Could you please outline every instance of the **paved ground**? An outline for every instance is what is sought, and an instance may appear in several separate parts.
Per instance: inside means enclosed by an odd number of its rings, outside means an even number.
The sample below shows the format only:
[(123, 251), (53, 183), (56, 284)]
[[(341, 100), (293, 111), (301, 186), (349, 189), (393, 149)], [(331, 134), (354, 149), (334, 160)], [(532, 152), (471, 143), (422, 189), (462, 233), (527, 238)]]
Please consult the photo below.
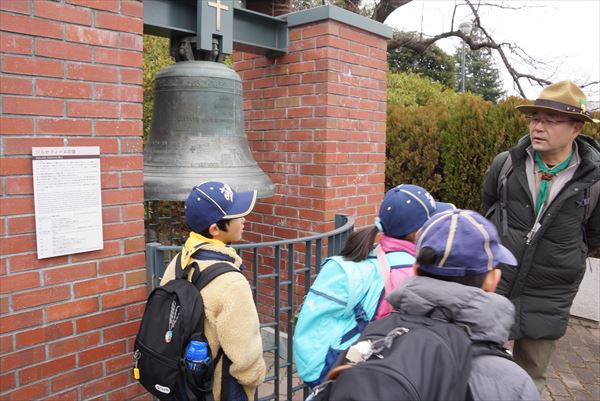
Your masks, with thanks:
[(542, 399), (554, 401), (571, 400), (600, 400), (600, 330), (597, 323), (593, 325), (579, 319), (572, 318), (565, 336), (559, 340), (556, 352), (552, 360), (548, 375), (546, 387), (542, 394)]
[[(576, 318), (572, 318), (566, 334), (558, 343), (557, 350), (551, 363), (546, 387), (542, 394), (542, 400), (547, 401), (596, 401), (600, 400), (600, 329), (597, 323), (592, 324)], [(286, 400), (286, 385), (285, 370), (282, 368), (279, 389), (279, 398), (274, 397), (270, 399)], [(259, 397), (274, 395), (274, 383), (266, 383), (259, 388)], [(303, 401), (301, 390), (293, 396), (291, 401)], [(273, 375), (273, 362), (272, 358), (266, 361), (269, 367), (269, 375)], [(292, 384), (296, 385), (300, 383), (298, 379), (294, 378)]]

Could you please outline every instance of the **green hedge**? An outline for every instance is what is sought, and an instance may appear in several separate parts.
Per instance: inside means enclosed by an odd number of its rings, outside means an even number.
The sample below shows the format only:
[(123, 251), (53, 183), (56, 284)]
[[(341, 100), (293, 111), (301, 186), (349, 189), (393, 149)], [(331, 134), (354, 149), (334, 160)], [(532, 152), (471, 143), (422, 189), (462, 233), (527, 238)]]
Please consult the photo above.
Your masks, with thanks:
[(174, 59), (169, 54), (169, 39), (150, 35), (143, 35), (144, 44), (143, 61), (143, 85), (144, 89), (143, 112), (143, 139), (145, 144), (150, 128), (153, 109), (154, 93), (154, 82), (157, 73), (164, 68), (174, 63)]
[[(527, 101), (512, 97), (493, 104), (472, 93), (458, 94), (436, 83), (412, 74), (388, 74), (388, 103), (386, 165), (386, 187), (390, 188), (401, 183), (411, 183), (420, 185), (430, 190), (435, 197), (443, 201), (452, 202), (458, 207), (478, 210), (480, 206), (480, 192), (484, 174), (496, 154), (511, 147), (523, 136), (527, 134), (527, 125), (524, 116), (514, 107)], [(600, 124), (585, 124), (583, 133), (600, 140)], [(595, 113), (596, 118), (600, 118), (600, 113)]]

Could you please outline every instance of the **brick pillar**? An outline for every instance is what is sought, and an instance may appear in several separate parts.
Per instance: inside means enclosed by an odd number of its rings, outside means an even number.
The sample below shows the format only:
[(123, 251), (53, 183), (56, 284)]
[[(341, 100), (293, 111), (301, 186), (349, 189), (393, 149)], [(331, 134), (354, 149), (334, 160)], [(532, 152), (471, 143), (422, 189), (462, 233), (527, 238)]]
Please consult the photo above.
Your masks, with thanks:
[(386, 123), (386, 38), (333, 19), (326, 19), (290, 28), (289, 54), (273, 58), (238, 52), (234, 53), (234, 69), (242, 76), (246, 130), (254, 156), (261, 167), (272, 179), (276, 187), (276, 196), (260, 201), (251, 217), (252, 229), (244, 238), (251, 241), (262, 241), (280, 238), (290, 238), (330, 230), (335, 213), (346, 213), (356, 217), (357, 226), (372, 224), (384, 192), (385, 137)]
[[(1, 111), (0, 134), (0, 400), (77, 399), (117, 399), (150, 398), (131, 376), (132, 346), (146, 298), (143, 207), (142, 112), (142, 3), (134, 0), (74, 0), (52, 1), (0, 0), (0, 62), (2, 76), (0, 90)], [(102, 205), (104, 250), (37, 260), (35, 240), (31, 148), (35, 146), (99, 146), (101, 154)]]

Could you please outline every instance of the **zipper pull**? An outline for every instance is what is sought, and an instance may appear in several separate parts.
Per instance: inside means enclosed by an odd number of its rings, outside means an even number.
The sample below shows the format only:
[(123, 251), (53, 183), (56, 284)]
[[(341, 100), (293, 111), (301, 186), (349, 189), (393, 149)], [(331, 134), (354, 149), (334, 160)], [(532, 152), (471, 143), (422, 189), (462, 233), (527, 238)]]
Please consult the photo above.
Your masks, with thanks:
[(138, 380), (140, 379), (140, 373), (138, 367), (138, 360), (140, 359), (141, 355), (140, 351), (137, 348), (134, 353), (134, 363), (133, 374), (135, 379)]
[(533, 238), (541, 226), (541, 225), (538, 220), (534, 225), (527, 235), (526, 238), (526, 245), (530, 245), (533, 239)]

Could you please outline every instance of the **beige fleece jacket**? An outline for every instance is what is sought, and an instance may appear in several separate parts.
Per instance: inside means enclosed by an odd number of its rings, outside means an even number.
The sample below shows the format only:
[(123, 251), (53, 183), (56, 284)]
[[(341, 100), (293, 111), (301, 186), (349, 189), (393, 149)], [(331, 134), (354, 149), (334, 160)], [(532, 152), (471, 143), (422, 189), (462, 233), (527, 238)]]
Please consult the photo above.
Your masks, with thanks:
[[(216, 356), (220, 346), (231, 361), (229, 373), (243, 386), (249, 400), (254, 399), (254, 393), (257, 387), (264, 381), (266, 366), (263, 357), (262, 343), (259, 326), (259, 320), (249, 283), (243, 275), (235, 272), (228, 272), (217, 277), (204, 288), (201, 292), (204, 304), (206, 318), (204, 328), (212, 355)], [(221, 390), (222, 358), (216, 367), (213, 388), (214, 401), (220, 401)], [(211, 244), (209, 250), (221, 252), (233, 257), (235, 261), (232, 265), (239, 269), (242, 261), (232, 248), (225, 246), (221, 247)], [(161, 286), (175, 278), (175, 258), (168, 266), (161, 281)], [(213, 260), (209, 261), (192, 259), (199, 265), (202, 271), (217, 261)]]

